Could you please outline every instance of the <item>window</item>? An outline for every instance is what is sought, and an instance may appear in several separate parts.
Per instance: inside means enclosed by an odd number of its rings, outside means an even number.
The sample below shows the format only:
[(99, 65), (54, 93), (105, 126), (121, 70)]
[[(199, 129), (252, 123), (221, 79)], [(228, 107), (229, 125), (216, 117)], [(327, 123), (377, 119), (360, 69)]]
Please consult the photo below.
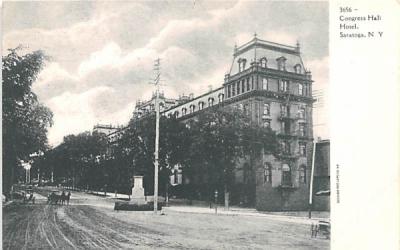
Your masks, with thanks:
[(228, 85), (228, 90), (227, 91), (228, 95), (228, 99), (231, 95), (231, 85)]
[(247, 91), (250, 91), (250, 79), (248, 78), (247, 77), (246, 82)]
[(178, 184), (178, 171), (176, 168), (174, 171), (174, 184)]
[(283, 164), (282, 167), (282, 185), (291, 185), (291, 170), (289, 165), (287, 164)]
[(262, 79), (262, 89), (264, 90), (268, 90), (268, 79), (264, 77)]
[(303, 85), (304, 84), (300, 83), (298, 85), (298, 93), (299, 95), (303, 95), (304, 94), (303, 90), (304, 92)]
[(246, 66), (246, 59), (241, 58), (238, 60), (238, 64), (239, 72), (240, 72), (244, 71)]
[(179, 115), (179, 111), (175, 111), (174, 114), (176, 119)]
[(306, 167), (305, 165), (301, 165), (299, 169), (299, 183), (306, 183)]
[[(224, 94), (220, 94), (218, 95), (219, 101), (220, 104), (222, 102), (224, 98)], [(228, 87), (229, 87), (229, 86), (228, 85)]]
[(290, 106), (285, 104), (281, 104), (281, 116), (283, 117), (290, 116)]
[(249, 113), (250, 110), (249, 109), (249, 103), (245, 103), (244, 106), (244, 113), (247, 115), (249, 115), (250, 111)]
[(277, 59), (278, 70), (280, 70), (285, 71), (286, 69), (286, 59), (285, 57), (281, 57)]
[(304, 123), (299, 123), (299, 135), (302, 136), (306, 136), (306, 127)]
[(270, 114), (270, 104), (268, 103), (264, 103), (264, 107), (263, 114), (265, 116), (269, 116)]
[(246, 92), (245, 91), (245, 79), (243, 79), (242, 82), (242, 93)]
[(279, 90), (282, 92), (288, 92), (289, 90), (289, 81), (287, 80), (280, 80), (279, 83)]
[(306, 143), (304, 142), (299, 142), (299, 154), (302, 156), (306, 156)]
[(232, 97), (235, 96), (235, 84), (233, 84), (232, 87)]
[(237, 93), (239, 96), (240, 92), (240, 81), (238, 81), (236, 86), (237, 88)]
[(199, 102), (198, 106), (199, 104), (199, 110), (202, 110), (204, 107), (204, 102), (202, 101), (200, 102)]
[(261, 58), (260, 61), (261, 67), (263, 68), (267, 68), (267, 59), (265, 58)]
[(302, 68), (300, 64), (296, 64), (294, 67), (295, 73), (300, 74), (302, 73)]
[(214, 105), (214, 98), (209, 98), (208, 101), (208, 106), (210, 107)]
[(305, 119), (305, 108), (301, 107), (300, 109), (299, 107), (298, 114), (298, 118), (303, 119)]
[(187, 109), (186, 108), (182, 108), (182, 115), (186, 115), (187, 111)]
[(272, 181), (272, 167), (270, 163), (266, 162), (264, 165), (264, 183), (271, 183)]
[(251, 80), (251, 89), (254, 89), (254, 78), (252, 75)]
[(266, 128), (271, 128), (271, 120), (269, 119), (264, 119), (263, 122), (263, 127)]
[(196, 112), (195, 111), (195, 105), (191, 104), (193, 105), (190, 105), (190, 113)]

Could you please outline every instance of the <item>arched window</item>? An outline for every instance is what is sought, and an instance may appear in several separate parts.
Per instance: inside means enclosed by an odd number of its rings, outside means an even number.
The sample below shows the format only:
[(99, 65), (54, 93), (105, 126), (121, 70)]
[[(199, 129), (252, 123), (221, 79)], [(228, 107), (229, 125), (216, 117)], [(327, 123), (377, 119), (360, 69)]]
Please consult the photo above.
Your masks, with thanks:
[(204, 107), (204, 102), (202, 101), (200, 101), (198, 105), (199, 105), (199, 110), (202, 110)]
[(260, 64), (262, 68), (267, 68), (267, 59), (265, 58), (261, 58), (260, 60)]
[(179, 111), (176, 111), (174, 112), (175, 118), (178, 118), (179, 115)]
[(220, 104), (224, 99), (224, 93), (223, 95), (222, 93), (218, 95), (219, 101)]
[(262, 89), (264, 90), (268, 90), (268, 79), (264, 77), (262, 79)]
[(272, 181), (272, 167), (270, 163), (266, 162), (265, 164), (264, 162), (264, 183), (271, 183)]
[(289, 165), (287, 164), (283, 164), (282, 167), (282, 185), (291, 185), (291, 170)]
[(187, 111), (187, 109), (186, 108), (182, 108), (182, 115), (186, 115)]
[(264, 107), (263, 114), (265, 116), (269, 116), (270, 114), (270, 104), (268, 103), (264, 103)]
[(210, 107), (214, 105), (214, 98), (209, 98), (208, 101), (208, 106)]
[(190, 113), (196, 112), (195, 111), (195, 105), (193, 104), (191, 105), (190, 106)]
[(294, 67), (295, 73), (300, 74), (302, 73), (302, 68), (300, 64), (296, 64)]
[(306, 181), (306, 167), (305, 165), (301, 165), (299, 169), (299, 183), (306, 183), (307, 179)]

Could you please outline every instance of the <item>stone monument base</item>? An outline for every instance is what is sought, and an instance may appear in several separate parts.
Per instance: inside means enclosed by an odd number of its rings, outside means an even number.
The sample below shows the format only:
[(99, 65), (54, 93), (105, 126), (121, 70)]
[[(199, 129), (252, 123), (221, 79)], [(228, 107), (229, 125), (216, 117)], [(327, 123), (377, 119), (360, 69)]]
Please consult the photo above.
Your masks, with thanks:
[(129, 202), (129, 204), (140, 205), (142, 205), (147, 204), (147, 200), (146, 202), (145, 198), (133, 198), (133, 196)]

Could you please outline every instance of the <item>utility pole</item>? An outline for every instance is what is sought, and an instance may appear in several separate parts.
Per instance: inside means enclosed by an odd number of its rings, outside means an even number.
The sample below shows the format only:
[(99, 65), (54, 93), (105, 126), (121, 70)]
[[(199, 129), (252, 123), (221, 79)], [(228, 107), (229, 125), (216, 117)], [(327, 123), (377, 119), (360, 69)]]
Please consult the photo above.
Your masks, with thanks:
[(160, 117), (159, 98), (159, 90), (160, 74), (161, 76), (160, 69), (160, 59), (158, 58), (155, 62), (154, 64), (155, 78), (153, 83), (156, 87), (155, 112), (156, 110), (156, 127), (155, 146), (155, 150), (154, 157), (155, 155), (154, 170), (154, 213), (157, 214), (158, 204), (158, 181), (159, 159), (159, 121)]
[(310, 186), (309, 203), (309, 218), (311, 218), (312, 205), (313, 199), (313, 184), (314, 176), (315, 158), (316, 146), (316, 142), (314, 142), (313, 145), (312, 163), (311, 173), (310, 182)]

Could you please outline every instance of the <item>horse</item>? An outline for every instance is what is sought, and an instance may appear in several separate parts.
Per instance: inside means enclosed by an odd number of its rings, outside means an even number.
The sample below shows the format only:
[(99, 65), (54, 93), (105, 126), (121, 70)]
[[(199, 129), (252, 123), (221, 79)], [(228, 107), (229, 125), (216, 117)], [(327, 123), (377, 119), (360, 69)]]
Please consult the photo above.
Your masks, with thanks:
[(55, 193), (51, 193), (48, 197), (48, 203), (51, 204), (56, 204), (60, 201), (62, 201), (62, 199), (61, 195), (59, 195)]
[(62, 191), (61, 197), (60, 198), (62, 206), (63, 205), (64, 205), (67, 198), (66, 197), (65, 191)]

